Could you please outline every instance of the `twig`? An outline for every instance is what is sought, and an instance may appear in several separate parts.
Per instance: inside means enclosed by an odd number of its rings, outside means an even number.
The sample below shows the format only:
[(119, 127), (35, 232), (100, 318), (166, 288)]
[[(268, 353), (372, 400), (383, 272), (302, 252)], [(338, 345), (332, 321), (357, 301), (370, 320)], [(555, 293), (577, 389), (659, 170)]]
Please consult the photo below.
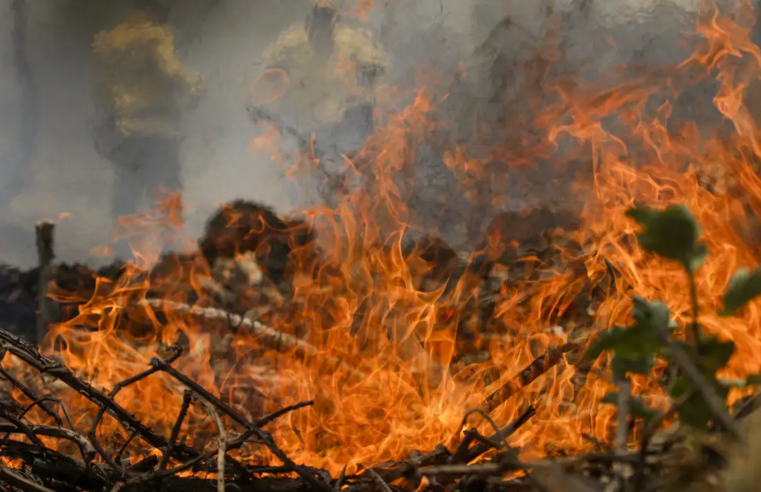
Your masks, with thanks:
[(82, 461), (50, 449), (40, 448), (32, 443), (10, 440), (2, 448), (2, 455), (10, 459), (20, 459), (34, 475), (56, 482), (64, 482), (75, 483), (84, 490), (96, 490), (100, 491), (108, 487), (107, 473), (99, 463), (92, 462), (86, 466)]
[(694, 344), (700, 340), (699, 319), (699, 304), (697, 286), (694, 270), (687, 268), (687, 272), (689, 284), (692, 312), (691, 335)]
[(450, 463), (461, 463), (465, 461), (467, 453), (472, 443), (476, 440), (479, 434), (476, 428), (472, 428), (466, 431), (465, 436), (458, 446), (455, 452), (448, 461)]
[[(78, 433), (78, 431), (75, 426), (65, 405), (60, 399), (53, 397), (42, 397), (34, 401), (24, 409), (18, 418), (22, 418), (37, 405), (44, 409), (46, 408), (41, 403), (50, 402), (57, 404), (62, 410), (71, 430)], [(55, 420), (59, 427), (62, 427), (62, 423), (56, 413)]]
[(91, 431), (88, 436), (89, 440), (96, 451), (112, 469), (120, 476), (124, 476), (124, 469), (120, 465), (116, 463), (110, 455), (99, 443), (96, 435), (94, 431)]
[(736, 424), (727, 411), (724, 404), (699, 369), (694, 365), (689, 356), (681, 347), (670, 340), (667, 332), (661, 329), (656, 331), (662, 344), (669, 349), (670, 357), (683, 373), (692, 381), (708, 408), (712, 415), (716, 420), (730, 435), (734, 439), (739, 442), (745, 442), (745, 439)]
[(617, 425), (615, 440), (615, 448), (617, 452), (624, 452), (628, 450), (628, 421), (630, 410), (631, 388), (631, 382), (625, 378), (617, 383), (619, 387), (617, 406), (618, 406)]
[(695, 390), (691, 389), (683, 394), (673, 402), (667, 411), (659, 414), (649, 421), (645, 426), (642, 433), (638, 455), (638, 460), (634, 478), (635, 490), (643, 490), (645, 475), (645, 467), (650, 441), (663, 422), (674, 414), (695, 395)]
[[(108, 394), (108, 398), (113, 401), (121, 390), (146, 378), (161, 370), (155, 367), (152, 367), (121, 382), (116, 384)], [(106, 407), (101, 405), (91, 425), (90, 433), (96, 432), (97, 428), (105, 413)], [(178, 346), (168, 347), (174, 354), (165, 360), (165, 363), (171, 364), (177, 360), (182, 354), (182, 348)]]
[[(631, 392), (631, 383), (625, 376), (617, 382), (619, 389), (617, 403), (617, 425), (614, 446), (616, 451), (622, 453), (628, 451), (628, 440), (629, 428), (628, 423), (630, 410)], [(625, 467), (619, 463), (615, 463), (613, 467), (614, 471), (614, 475), (613, 479), (604, 490), (609, 491), (617, 491), (621, 489), (624, 479), (624, 475)]]
[(421, 475), (429, 476), (438, 475), (455, 475), (459, 476), (470, 475), (486, 475), (497, 474), (501, 472), (504, 465), (493, 463), (483, 463), (474, 465), (460, 464), (452, 464), (428, 467), (421, 468), (419, 471)]
[[(204, 462), (216, 456), (218, 451), (216, 449), (200, 455), (178, 466), (168, 470), (160, 471), (156, 474), (137, 477), (127, 482), (125, 485), (137, 485), (152, 481), (157, 481), (177, 474), (192, 468), (199, 463)], [(227, 451), (231, 451), (239, 449), (242, 445), (255, 435), (254, 431), (249, 431), (227, 444)], [(285, 469), (289, 472), (294, 471), (286, 465)], [(299, 405), (295, 405), (289, 409), (294, 409)], [(276, 413), (284, 414), (285, 412), (280, 411)], [(305, 402), (310, 404), (313, 402)], [(269, 417), (265, 417), (267, 420)]]
[[(453, 462), (451, 453), (444, 445), (439, 445), (434, 451), (402, 461), (376, 465), (371, 469), (378, 473), (387, 483), (392, 483), (405, 476), (422, 468), (428, 468), (438, 466), (466, 466), (458, 464), (447, 465)], [(494, 444), (506, 442), (507, 438), (534, 416), (536, 412), (533, 406), (529, 406), (520, 416), (497, 432), (488, 439), (483, 440), (465, 452), (461, 452), (461, 463), (470, 463), (491, 449), (499, 446)], [(356, 484), (349, 488), (353, 491), (365, 490), (366, 486)], [(472, 411), (478, 413), (481, 409)]]
[[(0, 374), (23, 393), (28, 399), (34, 402), (37, 402), (41, 400), (33, 391), (14, 377), (3, 368), (0, 365)], [(55, 420), (57, 425), (62, 426), (63, 423), (58, 414), (45, 405), (40, 404), (41, 409)]]
[(499, 449), (500, 446), (509, 447), (505, 436), (500, 436), (500, 429), (487, 413), (480, 409), (474, 409), (465, 414), (460, 425), (460, 429), (464, 428), (470, 415), (477, 413), (481, 414), (484, 419), (489, 422), (494, 431), (494, 436), (499, 436), (501, 442), (499, 443), (480, 435), (477, 429), (473, 428), (468, 430), (465, 437), (458, 447), (454, 454), (448, 460), (449, 463), (459, 463), (467, 458), (470, 445), (476, 440), (496, 449)]
[(217, 492), (225, 492), (225, 481), (224, 483), (225, 469), (226, 441), (226, 433), (224, 425), (214, 407), (210, 402), (203, 401), (204, 406), (206, 407), (207, 411), (214, 421), (219, 433), (217, 457)]
[(118, 463), (121, 462), (121, 457), (135, 437), (137, 436), (137, 432), (133, 431), (130, 436), (125, 442), (114, 457), (114, 461)]
[(182, 425), (192, 400), (192, 394), (189, 390), (185, 390), (183, 397), (183, 402), (176, 421), (172, 429), (168, 445), (163, 454), (162, 459), (159, 465), (159, 470), (165, 470), (171, 458), (172, 453)]
[(202, 400), (207, 402), (232, 419), (238, 424), (246, 428), (253, 428), (253, 424), (248, 421), (245, 417), (228, 405), (216, 397), (204, 388), (187, 376), (176, 370), (165, 361), (157, 358), (152, 358), (150, 363), (154, 369), (163, 371), (171, 376), (197, 394)]
[(383, 490), (385, 492), (392, 492), (391, 488), (390, 487), (380, 476), (376, 471), (371, 468), (368, 471), (368, 472)]
[(4, 466), (0, 465), (0, 480), (5, 482), (26, 492), (54, 492), (51, 490), (44, 486), (31, 481), (21, 476)]
[(155, 468), (158, 463), (158, 458), (154, 455), (150, 455), (135, 463), (135, 464), (125, 468), (125, 473), (144, 473)]
[[(23, 433), (32, 443), (42, 448), (46, 448), (44, 445), (31, 429), (28, 425), (24, 423), (18, 418), (5, 412), (0, 411), (0, 417), (10, 422), (19, 433)], [(6, 441), (8, 437), (8, 432), (4, 438), (3, 437), (2, 444)]]
[(738, 420), (742, 419), (746, 417), (755, 411), (758, 403), (761, 398), (761, 392), (759, 392), (750, 397), (741, 407), (738, 411), (733, 414), (734, 420)]
[[(438, 445), (435, 450), (424, 455), (415, 456), (403, 461), (378, 464), (372, 468), (388, 483), (392, 483), (421, 467), (439, 464), (443, 464), (451, 455), (450, 451), (443, 445)], [(353, 486), (350, 490), (356, 490), (357, 486)]]
[[(464, 464), (469, 463), (462, 460), (469, 458), (469, 445), (466, 441), (478, 440), (481, 447), (487, 450), (492, 448), (498, 450), (503, 448), (509, 452), (508, 459), (512, 459), (515, 463), (519, 462), (518, 454), (509, 444), (507, 438), (530, 419), (529, 418), (535, 414), (533, 407), (529, 407), (518, 419), (503, 429), (500, 429), (487, 413), (480, 409), (474, 409), (467, 413), (463, 418), (461, 429), (465, 424), (470, 414), (475, 413), (481, 413), (483, 417), (491, 426), (495, 432), (491, 438), (487, 438), (478, 433), (477, 429), (471, 429), (466, 437), (458, 448), (454, 456), (450, 457), (448, 461), (449, 464), (464, 462)], [(524, 471), (527, 479), (534, 483), (539, 487), (539, 485), (527, 469)]]
[[(112, 401), (115, 401), (115, 398), (121, 390), (159, 371), (160, 370), (153, 367), (129, 378), (121, 382), (116, 384), (107, 397)], [(101, 405), (93, 421), (88, 435), (92, 441), (93, 446), (97, 450), (99, 454), (103, 455), (105, 451), (97, 442), (97, 429), (103, 417), (106, 410), (105, 406)], [(170, 364), (177, 360), (182, 353), (181, 347), (169, 347), (174, 353), (165, 362)], [(113, 458), (104, 456), (107, 463), (112, 464), (118, 469), (120, 474), (124, 473)], [(129, 442), (125, 443), (125, 447)]]
[(201, 454), (189, 460), (182, 464), (170, 469), (156, 472), (156, 473), (135, 477), (125, 482), (125, 487), (140, 486), (146, 483), (161, 480), (192, 468), (197, 464), (203, 462), (216, 456), (218, 451), (216, 448), (215, 450)]
[(334, 490), (338, 492), (341, 488), (346, 477), (347, 465), (345, 464), (341, 472), (336, 480), (334, 486)]
[(533, 361), (517, 375), (509, 380), (485, 399), (480, 406), (481, 409), (488, 413), (506, 402), (518, 392), (533, 382), (538, 378), (557, 365), (563, 358), (565, 354), (573, 353), (571, 359), (571, 363), (575, 365), (582, 360), (582, 345), (575, 343), (567, 343), (558, 348), (551, 348), (544, 354)]
[(215, 281), (211, 279), (202, 279), (198, 281), (200, 287), (214, 296), (226, 307), (235, 305), (238, 300), (234, 293), (225, 289), (225, 288)]
[(51, 221), (41, 221), (36, 224), (35, 231), (39, 268), (38, 289), (37, 294), (38, 312), (36, 322), (36, 344), (41, 345), (48, 331), (50, 325), (55, 322), (55, 305), (48, 297), (48, 285), (51, 280), (53, 275), (54, 243), (54, 235), (55, 223)]
[[(149, 428), (102, 392), (77, 377), (65, 366), (39, 353), (35, 347), (4, 330), (0, 328), (0, 349), (6, 349), (14, 355), (38, 371), (59, 380), (85, 397), (95, 403), (106, 408), (107, 412), (129, 431), (136, 430), (141, 437), (152, 446), (156, 448), (166, 447), (168, 443), (164, 437), (155, 433)], [(201, 454), (196, 450), (187, 446), (179, 446), (178, 450), (187, 458), (197, 457)]]
[(219, 309), (199, 307), (177, 302), (159, 299), (142, 299), (139, 304), (155, 309), (163, 309), (186, 314), (212, 321), (225, 321), (232, 332), (244, 330), (257, 337), (257, 341), (268, 348), (286, 354), (290, 354), (301, 359), (314, 357), (320, 355), (324, 358), (326, 366), (336, 367), (360, 380), (366, 378), (366, 374), (354, 368), (337, 358), (320, 353), (318, 349), (304, 340), (271, 328), (247, 316), (242, 316)]
[(271, 435), (255, 426), (233, 409), (210, 393), (197, 383), (173, 368), (160, 359), (154, 357), (150, 363), (176, 379), (194, 392), (200, 400), (205, 401), (249, 431), (260, 441), (279, 459), (310, 484), (314, 489), (326, 492), (332, 492), (331, 488), (326, 483), (316, 479), (314, 475), (292, 461), (275, 443)]
[[(529, 406), (520, 416), (489, 438), (492, 441), (502, 441), (511, 435), (527, 422), (537, 413), (533, 406)], [(489, 450), (491, 446), (485, 443), (479, 443), (479, 444), (470, 449), (465, 459), (465, 463), (471, 462)]]
[[(93, 458), (96, 452), (88, 440), (83, 436), (73, 431), (63, 428), (41, 425), (27, 424), (26, 429), (36, 436), (39, 435), (53, 437), (61, 439), (65, 439), (73, 442), (78, 445), (85, 461), (90, 462)], [(24, 430), (19, 428), (14, 424), (0, 424), (0, 432), (8, 434), (17, 433), (27, 434)]]
[(266, 416), (259, 420), (254, 423), (254, 427), (263, 427), (268, 424), (282, 416), (299, 409), (314, 405), (314, 401), (310, 401), (312, 400), (302, 402), (286, 407)]

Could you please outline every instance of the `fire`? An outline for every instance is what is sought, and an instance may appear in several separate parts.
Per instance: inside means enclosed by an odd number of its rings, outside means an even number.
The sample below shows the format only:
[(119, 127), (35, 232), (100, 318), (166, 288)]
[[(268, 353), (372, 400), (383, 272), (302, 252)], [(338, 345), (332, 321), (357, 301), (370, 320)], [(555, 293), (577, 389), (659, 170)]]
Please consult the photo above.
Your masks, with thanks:
[[(590, 333), (628, 321), (631, 293), (666, 302), (679, 323), (691, 318), (687, 281), (678, 267), (641, 252), (634, 239), (636, 228), (623, 213), (635, 203), (685, 205), (699, 218), (711, 256), (696, 278), (701, 302), (700, 320), (706, 331), (734, 340), (738, 349), (722, 377), (743, 377), (759, 370), (761, 355), (761, 308), (751, 305), (742, 317), (720, 319), (715, 313), (731, 273), (739, 266), (754, 264), (758, 238), (749, 237), (747, 224), (761, 214), (760, 133), (748, 106), (749, 92), (761, 75), (761, 50), (751, 42), (747, 11), (728, 18), (710, 7), (700, 16), (698, 48), (679, 66), (650, 68), (619, 82), (624, 70), (599, 83), (584, 85), (558, 79), (550, 102), (534, 102), (533, 126), (542, 136), (526, 136), (520, 149), (493, 149), (494, 155), (470, 154), (467, 147), (434, 140), (434, 133), (450, 124), (436, 119), (436, 107), (444, 97), (436, 87), (421, 86), (402, 110), (377, 111), (378, 126), (359, 153), (346, 159), (348, 172), (367, 179), (360, 190), (345, 188), (336, 207), (308, 210), (308, 223), (322, 246), (321, 259), (295, 251), (300, 273), (293, 279), (296, 307), (269, 315), (266, 324), (274, 331), (305, 340), (306, 345), (268, 347), (261, 332), (238, 331), (219, 346), (229, 329), (180, 310), (142, 302), (149, 292), (161, 292), (167, 301), (182, 303), (197, 297), (196, 306), (211, 305), (201, 285), (210, 275), (204, 261), (180, 261), (160, 279), (145, 275), (145, 268), (158, 260), (162, 244), (178, 240), (183, 204), (172, 194), (149, 216), (124, 219), (121, 225), (132, 240), (137, 257), (116, 282), (98, 279), (94, 297), (83, 299), (77, 316), (53, 329), (44, 348), (98, 388), (108, 388), (146, 369), (152, 357), (167, 358), (165, 348), (184, 338), (189, 349), (174, 366), (251, 418), (306, 400), (316, 402), (270, 424), (276, 442), (297, 463), (352, 473), (364, 465), (398, 459), (458, 440), (466, 411), (479, 407), (538, 356), (565, 343), (584, 341)], [(491, 317), (483, 324), (478, 318), (479, 281), (471, 274), (422, 286), (417, 278), (432, 267), (421, 251), (405, 251), (405, 239), (415, 225), (407, 204), (419, 147), (435, 141), (446, 165), (460, 180), (461, 192), (475, 204), (485, 199), (478, 186), (493, 165), (518, 172), (533, 160), (549, 156), (558, 168), (583, 157), (589, 172), (576, 176), (574, 195), (583, 198), (583, 226), (546, 235), (548, 253), (520, 253), (521, 241), (493, 231), (482, 254), (497, 259), (509, 250), (519, 252), (521, 271), (502, 287)], [(532, 403), (538, 415), (510, 438), (526, 454), (543, 455), (560, 448), (569, 454), (594, 445), (584, 436), (609, 441), (615, 410), (598, 402), (611, 388), (602, 362), (584, 373), (567, 353), (546, 374), (515, 388), (511, 397), (490, 410), (491, 420), (503, 426)], [(157, 431), (167, 436), (182, 406), (182, 386), (161, 372), (121, 390), (115, 400)], [(677, 94), (705, 80), (719, 83), (714, 104), (721, 116), (713, 122), (681, 121), (674, 116)], [(202, 408), (191, 407), (181, 433), (200, 446), (214, 439), (216, 427)], [(60, 391), (78, 427), (88, 428), (97, 409), (79, 395)], [(131, 436), (112, 419), (105, 416), (97, 433), (116, 450)], [(669, 405), (654, 379), (637, 378), (634, 390), (659, 408)], [(236, 452), (239, 457), (270, 463), (278, 460), (253, 445)], [(252, 141), (252, 147), (283, 157), (268, 140), (278, 138), (274, 130)], [(462, 362), (465, 350), (475, 347), (491, 354), (487, 361)], [(126, 449), (133, 460), (158, 451), (134, 442)], [(7, 370), (23, 372), (22, 364), (8, 355), (2, 364)], [(191, 279), (193, 293), (176, 289), (180, 279)], [(489, 433), (488, 423), (472, 417), (468, 422)], [(37, 408), (30, 415), (44, 422), (47, 416)], [(492, 206), (504, 206), (503, 197), (491, 197)], [(59, 299), (74, 300), (71, 293), (58, 293)], [(313, 166), (309, 159), (294, 166)]]

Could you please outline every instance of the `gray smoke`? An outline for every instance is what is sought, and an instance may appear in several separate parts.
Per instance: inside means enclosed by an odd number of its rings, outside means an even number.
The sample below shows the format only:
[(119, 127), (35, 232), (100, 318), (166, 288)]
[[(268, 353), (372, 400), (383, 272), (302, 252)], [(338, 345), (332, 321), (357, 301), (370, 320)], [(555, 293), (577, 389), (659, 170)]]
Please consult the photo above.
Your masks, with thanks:
[[(90, 43), (95, 33), (118, 22), (129, 9), (129, 2), (117, 0), (64, 0), (53, 2), (27, 0), (20, 15), (18, 0), (1, 0), (0, 9), (0, 49), (4, 69), (0, 73), (0, 167), (4, 212), (0, 217), (0, 261), (29, 267), (35, 260), (32, 233), (36, 220), (68, 213), (57, 228), (57, 254), (62, 260), (97, 261), (89, 255), (92, 247), (110, 243), (109, 193), (115, 171), (93, 149), (91, 129), (95, 112), (93, 105), (93, 70)], [(461, 61), (469, 67), (468, 76), (454, 86), (448, 111), (464, 122), (477, 115), (495, 123), (507, 110), (519, 111), (522, 90), (519, 67), (547, 35), (549, 8), (562, 25), (562, 61), (553, 71), (592, 80), (611, 67), (630, 62), (672, 63), (680, 61), (690, 48), (681, 41), (694, 25), (698, 0), (552, 0), (528, 2), (524, 0), (376, 0), (369, 24), (391, 54), (395, 81), (411, 87), (418, 67), (431, 66), (444, 73), (453, 73)], [(278, 166), (265, 155), (251, 156), (247, 145), (255, 132), (245, 110), (246, 89), (262, 68), (256, 61), (262, 51), (282, 29), (305, 18), (310, 8), (305, 0), (197, 0), (192, 2), (174, 1), (170, 21), (177, 30), (182, 59), (202, 75), (206, 91), (198, 107), (185, 117), (182, 151), (189, 237), (199, 237), (205, 219), (220, 203), (238, 197), (254, 199), (287, 211), (294, 203), (294, 191)], [(492, 97), (505, 83), (511, 86), (512, 102), (495, 108)], [(421, 198), (420, 207), (432, 206)]]

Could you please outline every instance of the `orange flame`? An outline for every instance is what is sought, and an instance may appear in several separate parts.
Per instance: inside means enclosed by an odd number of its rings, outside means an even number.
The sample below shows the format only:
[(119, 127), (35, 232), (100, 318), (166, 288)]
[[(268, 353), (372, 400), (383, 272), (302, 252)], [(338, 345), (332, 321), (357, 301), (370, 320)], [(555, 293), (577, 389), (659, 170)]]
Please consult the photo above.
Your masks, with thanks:
[[(560, 234), (566, 241), (552, 243), (551, 254), (526, 254), (521, 260), (522, 272), (501, 288), (492, 317), (484, 325), (478, 319), (479, 284), (466, 274), (450, 287), (441, 282), (423, 290), (416, 276), (432, 267), (421, 252), (408, 254), (402, 244), (413, 223), (406, 205), (418, 149), (446, 125), (435, 119), (435, 106), (442, 98), (435, 87), (420, 87), (403, 110), (378, 115), (381, 123), (350, 163), (355, 173), (372, 175), (371, 191), (344, 192), (337, 207), (308, 210), (308, 224), (324, 246), (323, 258), (294, 253), (301, 274), (293, 281), (298, 308), (267, 315), (272, 330), (303, 339), (312, 349), (266, 346), (261, 335), (240, 331), (219, 346), (227, 329), (176, 309), (155, 310), (142, 301), (150, 291), (161, 291), (167, 300), (184, 303), (190, 294), (198, 297), (197, 306), (211, 305), (200, 286), (209, 273), (203, 262), (177, 263), (175, 272), (158, 280), (144, 275), (144, 267), (158, 260), (159, 244), (177, 240), (183, 210), (176, 196), (165, 199), (153, 214), (120, 222), (136, 251), (137, 265), (128, 265), (117, 282), (98, 279), (94, 295), (81, 305), (75, 318), (53, 328), (44, 349), (58, 353), (68, 366), (97, 387), (109, 388), (142, 370), (182, 335), (190, 349), (175, 366), (251, 418), (310, 398), (316, 405), (294, 412), (272, 424), (276, 441), (297, 462), (353, 474), (361, 465), (399, 459), (456, 439), (465, 412), (479, 405), (539, 355), (578, 336), (628, 321), (631, 293), (666, 301), (677, 321), (688, 321), (690, 305), (686, 280), (676, 266), (646, 254), (636, 247), (636, 228), (623, 213), (637, 201), (659, 206), (683, 203), (697, 216), (712, 254), (697, 275), (704, 329), (736, 342), (736, 353), (721, 377), (742, 377), (759, 370), (761, 363), (761, 307), (752, 304), (742, 316), (722, 320), (715, 313), (730, 275), (738, 266), (755, 264), (754, 245), (742, 225), (761, 213), (760, 134), (749, 107), (750, 92), (761, 76), (761, 50), (750, 41), (747, 12), (726, 18), (712, 8), (702, 12), (697, 30), (702, 40), (693, 55), (678, 67), (646, 69), (620, 83), (612, 78), (589, 86), (558, 79), (551, 104), (535, 101), (531, 134), (519, 139), (520, 149), (495, 149), (492, 155), (469, 155), (467, 147), (439, 143), (445, 164), (460, 180), (462, 193), (475, 204), (484, 202), (478, 184), (498, 171), (523, 170), (532, 160), (551, 157), (558, 168), (582, 157), (589, 165), (588, 174), (576, 177), (574, 195), (584, 200), (583, 227)], [(531, 402), (538, 414), (510, 438), (528, 454), (544, 455), (558, 448), (572, 453), (591, 446), (584, 435), (607, 441), (615, 410), (598, 402), (611, 389), (602, 360), (593, 371), (582, 373), (566, 359), (491, 412), (492, 420), (505, 425)], [(167, 434), (180, 410), (182, 390), (177, 383), (160, 373), (122, 390), (116, 400), (157, 430)], [(712, 76), (720, 87), (713, 102), (723, 119), (712, 124), (675, 120), (673, 111), (678, 93)], [(215, 428), (201, 409), (191, 409), (182, 431), (198, 446), (214, 436)], [(666, 398), (654, 379), (637, 377), (633, 389), (659, 408), (667, 406)], [(78, 426), (89, 423), (97, 409), (78, 394), (65, 394)], [(495, 230), (485, 249), (492, 259), (519, 247)], [(130, 437), (108, 416), (98, 432), (116, 446)], [(277, 462), (259, 447), (243, 447), (238, 456), (266, 462)], [(475, 348), (489, 353), (487, 360), (463, 363), (463, 352)], [(130, 445), (132, 459), (157, 451)], [(22, 373), (21, 363), (7, 356), (3, 366)], [(173, 287), (191, 278), (192, 293)], [(31, 417), (44, 421), (46, 415), (34, 409)], [(260, 139), (251, 148), (266, 148)]]

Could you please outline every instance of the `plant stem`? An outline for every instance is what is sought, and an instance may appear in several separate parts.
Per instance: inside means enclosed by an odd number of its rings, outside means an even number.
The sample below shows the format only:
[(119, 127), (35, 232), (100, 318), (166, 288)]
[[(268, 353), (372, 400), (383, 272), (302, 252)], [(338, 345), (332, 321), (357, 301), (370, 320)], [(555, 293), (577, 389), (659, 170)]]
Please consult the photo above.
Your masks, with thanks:
[(691, 269), (687, 269), (688, 277), (692, 310), (691, 334), (693, 341), (696, 345), (700, 342), (698, 316), (699, 318), (699, 308), (697, 286), (694, 273)]

